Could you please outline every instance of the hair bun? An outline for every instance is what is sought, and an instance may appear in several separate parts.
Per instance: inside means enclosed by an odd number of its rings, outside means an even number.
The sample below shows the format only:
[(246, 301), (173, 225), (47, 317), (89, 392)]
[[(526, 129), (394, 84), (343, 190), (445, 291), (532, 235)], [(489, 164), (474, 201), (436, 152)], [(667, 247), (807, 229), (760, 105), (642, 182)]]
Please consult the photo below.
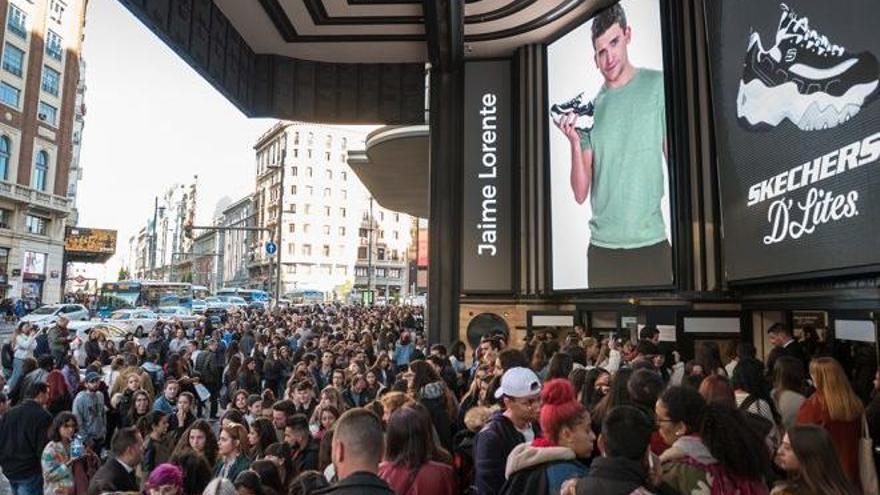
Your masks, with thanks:
[(561, 378), (551, 380), (544, 385), (542, 392), (542, 398), (543, 404), (547, 405), (556, 406), (566, 404), (575, 401), (575, 392), (573, 386), (569, 380)]

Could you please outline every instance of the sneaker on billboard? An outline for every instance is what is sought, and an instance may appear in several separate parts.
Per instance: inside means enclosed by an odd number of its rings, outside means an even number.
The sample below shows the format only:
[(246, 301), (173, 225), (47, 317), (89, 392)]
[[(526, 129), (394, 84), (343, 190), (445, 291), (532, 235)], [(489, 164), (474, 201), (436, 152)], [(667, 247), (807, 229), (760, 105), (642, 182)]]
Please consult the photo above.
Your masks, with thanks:
[(759, 33), (751, 34), (737, 97), (737, 114), (740, 124), (749, 130), (776, 127), (786, 118), (804, 131), (828, 129), (848, 121), (860, 111), (875, 94), (880, 76), (877, 58), (869, 52), (853, 53), (833, 43), (824, 35), (811, 28), (807, 16), (799, 16), (784, 4), (776, 35), (775, 45), (768, 49), (763, 48)]
[(582, 100), (585, 94), (581, 93), (569, 100), (561, 103), (551, 105), (550, 109), (553, 120), (558, 123), (561, 118), (572, 113), (578, 116), (578, 121), (582, 117), (588, 118), (588, 125), (582, 127), (575, 127), (579, 130), (584, 131), (589, 131), (592, 127), (592, 119), (594, 112), (594, 106), (592, 100), (584, 104)]

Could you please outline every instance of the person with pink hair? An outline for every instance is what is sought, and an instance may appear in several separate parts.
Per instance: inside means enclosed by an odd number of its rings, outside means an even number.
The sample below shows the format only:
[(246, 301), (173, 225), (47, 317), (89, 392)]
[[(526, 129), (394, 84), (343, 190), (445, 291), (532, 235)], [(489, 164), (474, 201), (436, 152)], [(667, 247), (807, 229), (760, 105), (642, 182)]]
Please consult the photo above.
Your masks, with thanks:
[(168, 463), (163, 463), (156, 467), (150, 474), (144, 486), (144, 495), (181, 495), (183, 491), (183, 472), (178, 466)]

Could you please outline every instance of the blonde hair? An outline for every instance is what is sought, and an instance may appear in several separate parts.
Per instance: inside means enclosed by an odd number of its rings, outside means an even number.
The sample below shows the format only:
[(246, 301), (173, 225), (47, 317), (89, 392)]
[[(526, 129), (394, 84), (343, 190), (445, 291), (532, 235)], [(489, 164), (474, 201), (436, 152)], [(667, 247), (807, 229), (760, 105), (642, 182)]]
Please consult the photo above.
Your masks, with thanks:
[(467, 411), (464, 417), (464, 423), (468, 430), (475, 433), (481, 430), (484, 425), (486, 424), (493, 413), (499, 409), (496, 407), (475, 406)]
[(835, 359), (828, 357), (821, 357), (812, 360), (809, 367), (809, 371), (816, 387), (816, 391), (822, 398), (830, 419), (836, 421), (856, 421), (864, 413), (864, 408), (860, 400), (853, 390), (841, 366)]

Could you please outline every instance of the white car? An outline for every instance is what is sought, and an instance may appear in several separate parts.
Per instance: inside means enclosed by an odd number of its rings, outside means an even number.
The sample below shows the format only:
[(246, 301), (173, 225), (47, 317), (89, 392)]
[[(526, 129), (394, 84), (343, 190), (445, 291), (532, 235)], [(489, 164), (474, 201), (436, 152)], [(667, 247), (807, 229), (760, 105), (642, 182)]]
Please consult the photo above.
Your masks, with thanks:
[(164, 307), (159, 307), (156, 312), (160, 321), (172, 323), (179, 320), (186, 329), (196, 325), (202, 317), (192, 314), (190, 311), (183, 307), (177, 306), (168, 306)]
[(52, 305), (46, 305), (39, 308), (21, 318), (21, 321), (30, 323), (44, 327), (52, 325), (56, 323), (59, 317), (63, 316), (72, 321), (86, 321), (90, 319), (89, 310), (84, 306), (80, 304), (54, 304)]
[(248, 305), (247, 301), (244, 298), (236, 296), (218, 296), (223, 300), (232, 306), (228, 309), (235, 311), (236, 310), (244, 310)]
[(108, 319), (100, 320), (117, 326), (132, 333), (137, 337), (142, 337), (152, 332), (159, 320), (159, 316), (154, 312), (148, 309), (128, 309), (124, 310), (119, 310), (111, 314)]
[(208, 297), (205, 300), (208, 309), (221, 309), (229, 311), (233, 310), (232, 304), (216, 296)]
[(73, 354), (80, 366), (84, 367), (86, 364), (86, 356), (84, 344), (88, 340), (88, 336), (93, 332), (101, 332), (118, 347), (120, 343), (132, 335), (132, 332), (111, 323), (97, 320), (91, 321), (77, 321), (71, 322), (68, 326), (69, 330), (74, 333), (76, 337), (71, 343)]
[(206, 300), (197, 299), (192, 300), (192, 314), (204, 314), (208, 306)]

